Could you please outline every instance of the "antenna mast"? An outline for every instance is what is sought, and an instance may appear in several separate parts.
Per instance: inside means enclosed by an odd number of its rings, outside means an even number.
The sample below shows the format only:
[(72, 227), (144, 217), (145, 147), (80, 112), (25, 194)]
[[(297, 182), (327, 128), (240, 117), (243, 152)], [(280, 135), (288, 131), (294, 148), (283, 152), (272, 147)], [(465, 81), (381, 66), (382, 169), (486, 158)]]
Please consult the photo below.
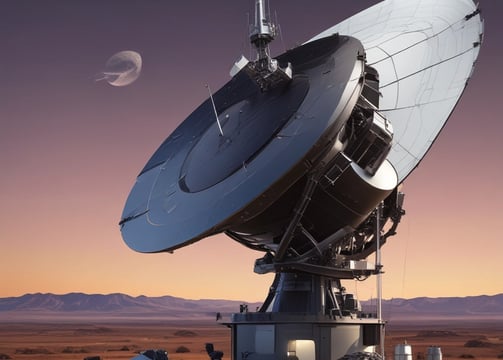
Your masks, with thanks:
[(384, 336), (384, 330), (382, 312), (382, 276), (381, 249), (380, 251), (381, 243), (381, 225), (382, 207), (383, 205), (381, 201), (377, 207), (375, 211), (376, 215), (376, 230), (375, 234), (376, 240), (376, 260), (377, 282), (377, 317), (380, 323), (380, 349), (381, 355), (383, 360), (385, 359)]
[(243, 56), (235, 64), (231, 72), (231, 76), (236, 75), (239, 71), (243, 70), (249, 77), (255, 81), (263, 92), (282, 83), (289, 82), (292, 78), (292, 70), (290, 62), (283, 68), (279, 66), (276, 59), (271, 58), (269, 48), (269, 43), (273, 41), (277, 34), (276, 25), (271, 22), (269, 14), (266, 11), (265, 0), (255, 0), (255, 16), (254, 23), (250, 27), (250, 41), (254, 46), (257, 52), (257, 59), (254, 61), (249, 61)]
[(251, 26), (250, 37), (250, 42), (254, 45), (258, 55), (257, 64), (259, 68), (267, 69), (271, 61), (269, 50), (269, 43), (274, 40), (276, 33), (276, 26), (269, 21), (268, 17), (266, 17), (265, 6), (265, 0), (255, 0), (255, 23)]

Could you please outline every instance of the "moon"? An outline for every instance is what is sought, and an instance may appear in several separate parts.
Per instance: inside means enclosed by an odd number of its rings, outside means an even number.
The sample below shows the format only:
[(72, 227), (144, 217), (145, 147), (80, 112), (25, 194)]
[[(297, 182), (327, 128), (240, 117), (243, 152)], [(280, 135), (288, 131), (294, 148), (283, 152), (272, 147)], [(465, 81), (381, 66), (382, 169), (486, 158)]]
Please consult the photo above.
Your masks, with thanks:
[(105, 69), (97, 80), (105, 80), (112, 86), (120, 87), (129, 85), (139, 78), (142, 66), (142, 59), (140, 53), (130, 50), (126, 50), (116, 53), (106, 61)]

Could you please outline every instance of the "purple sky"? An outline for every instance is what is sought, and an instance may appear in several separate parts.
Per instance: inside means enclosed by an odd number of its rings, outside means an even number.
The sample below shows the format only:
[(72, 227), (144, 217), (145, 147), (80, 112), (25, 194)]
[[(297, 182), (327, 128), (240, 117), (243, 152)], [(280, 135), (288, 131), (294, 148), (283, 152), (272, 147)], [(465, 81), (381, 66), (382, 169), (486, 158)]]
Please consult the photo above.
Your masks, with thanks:
[[(153, 152), (180, 122), (207, 97), (206, 82), (215, 90), (229, 80), (228, 71), (240, 54), (249, 55), (247, 15), (254, 8), (251, 0), (182, 1), (124, 0), (3, 0), (0, 7), (1, 80), (0, 93), (0, 272), (4, 275), (0, 287), (0, 296), (14, 296), (29, 292), (50, 292), (63, 293), (73, 291), (159, 295), (165, 294), (193, 298), (224, 298), (260, 300), (266, 295), (271, 277), (252, 274), (253, 261), (261, 255), (236, 244), (220, 235), (171, 254), (144, 255), (133, 252), (122, 242), (118, 224), (124, 203), (138, 173)], [(384, 247), (385, 297), (454, 296), (503, 293), (501, 281), (503, 244), (502, 233), (503, 120), (501, 115), (503, 47), (503, 1), (481, 0), (480, 4), (486, 21), (485, 40), (473, 78), (449, 122), (426, 158), (405, 183), (407, 215), (394, 238)], [(283, 35), (272, 48), (275, 54), (301, 43), (341, 20), (378, 1), (271, 0), (271, 8), (277, 12)], [(143, 70), (139, 79), (130, 86), (118, 88), (93, 80), (110, 56), (119, 50), (135, 50), (143, 55)]]

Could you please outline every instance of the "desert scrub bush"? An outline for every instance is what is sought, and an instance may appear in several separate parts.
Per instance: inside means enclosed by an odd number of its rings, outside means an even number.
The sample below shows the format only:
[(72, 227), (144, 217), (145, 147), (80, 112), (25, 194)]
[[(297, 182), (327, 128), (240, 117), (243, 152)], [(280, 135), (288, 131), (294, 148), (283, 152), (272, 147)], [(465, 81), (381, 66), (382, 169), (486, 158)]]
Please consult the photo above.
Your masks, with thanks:
[(23, 348), (21, 349), (16, 349), (15, 352), (17, 354), (27, 355), (44, 354), (42, 355), (52, 354), (50, 351), (44, 348), (35, 348), (37, 349), (31, 348)]
[(472, 340), (470, 340), (465, 343), (464, 346), (465, 347), (473, 348), (490, 347), (491, 345), (490, 343), (484, 342), (480, 340), (476, 339)]
[(180, 337), (193, 337), (197, 336), (197, 333), (189, 330), (179, 330), (175, 332), (174, 335)]
[(460, 358), (467, 359), (472, 359), (476, 357), (471, 354), (462, 354), (458, 357)]
[(419, 331), (416, 335), (416, 337), (449, 337), (453, 336), (455, 337), (460, 336), (455, 332), (451, 331), (439, 330), (425, 330), (423, 331)]
[(75, 354), (84, 353), (88, 353), (89, 351), (85, 349), (75, 349), (71, 347), (65, 347), (62, 351), (62, 353), (69, 354)]
[(12, 359), (9, 355), (2, 353), (0, 353), (0, 359), (5, 360), (3, 359), (7, 360)]
[(184, 346), (179, 346), (175, 351), (175, 353), (189, 353), (190, 351), (191, 350)]

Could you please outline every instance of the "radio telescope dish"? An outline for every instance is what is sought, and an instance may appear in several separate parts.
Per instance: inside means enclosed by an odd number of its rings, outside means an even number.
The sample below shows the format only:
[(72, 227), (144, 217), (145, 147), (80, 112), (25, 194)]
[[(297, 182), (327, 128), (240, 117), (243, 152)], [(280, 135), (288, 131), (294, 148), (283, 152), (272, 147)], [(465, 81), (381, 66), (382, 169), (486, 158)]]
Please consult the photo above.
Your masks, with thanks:
[[(340, 252), (366, 257), (369, 253), (369, 230), (363, 230), (365, 220), (381, 200), (396, 201), (396, 186), (415, 168), (439, 133), (460, 97), (472, 70), (481, 42), (482, 24), (478, 11), (471, 0), (444, 0), (441, 5), (432, 0), (387, 0), (360, 13), (320, 34), (305, 44), (273, 59), (258, 47), (272, 39), (272, 26), (263, 28), (264, 33), (251, 35), (260, 57), (256, 63), (242, 61), (232, 80), (194, 111), (164, 142), (141, 171), (128, 199), (120, 221), (123, 238), (130, 247), (141, 252), (171, 251), (213, 234), (225, 232), (234, 239), (254, 249), (270, 252), (306, 254), (321, 243), (331, 247), (336, 244)], [(309, 206), (299, 201), (311, 180), (315, 183)], [(285, 228), (293, 226), (286, 249), (280, 246)], [(299, 207), (306, 207), (301, 219), (293, 219), (291, 214)], [(356, 229), (360, 229), (359, 241), (351, 238)], [(265, 83), (263, 71), (272, 71)]]
[(210, 99), (206, 101), (187, 118), (166, 140), (154, 154), (141, 172), (126, 204), (121, 221), (124, 240), (133, 249), (144, 252), (169, 251), (242, 223), (262, 212), (273, 203), (295, 182), (299, 181), (310, 169), (308, 163), (319, 161), (319, 157), (332, 149), (334, 140), (356, 103), (362, 88), (361, 78), (364, 73), (363, 49), (357, 40), (347, 37), (331, 36), (299, 47), (278, 57), (278, 63), (291, 63), (297, 70), (297, 75), (290, 81), (264, 93), (244, 71), (238, 74), (213, 96), (215, 105), (224, 135), (220, 134)]
[(379, 3), (334, 26), (314, 37), (311, 41), (337, 33), (353, 36), (361, 41), (366, 51), (367, 64), (376, 69), (379, 74), (380, 112), (393, 124), (394, 134), (393, 146), (389, 154), (388, 159), (396, 170), (400, 181), (404, 180), (418, 164), (431, 146), (455, 107), (471, 75), (474, 64), (478, 56), (483, 32), (483, 22), (472, 0), (388, 0)]
[[(255, 25), (251, 29), (250, 40), (257, 50), (257, 60), (249, 61), (242, 56), (232, 69), (230, 81), (195, 110), (161, 145), (141, 171), (126, 203), (120, 223), (123, 239), (132, 249), (142, 252), (172, 251), (214, 234), (222, 232), (243, 245), (266, 254), (255, 262), (255, 272), (277, 274), (260, 310), (248, 313), (246, 306), (231, 318), (233, 357), (283, 358), (287, 355), (292, 357), (338, 359), (350, 352), (372, 352), (378, 344), (384, 352), (383, 320), (381, 315), (380, 248), (395, 231), (403, 214), (403, 195), (397, 187), (419, 163), (444, 125), (461, 95), (471, 74), (482, 39), (482, 21), (472, 0), (386, 0), (325, 31), (306, 43), (273, 59), (269, 54), (268, 44), (276, 36), (276, 27), (266, 17), (264, 0), (256, 0)], [(341, 280), (362, 279), (377, 274), (378, 302), (376, 313), (365, 313), (353, 295), (346, 293)], [(376, 264), (366, 260), (375, 251)]]

